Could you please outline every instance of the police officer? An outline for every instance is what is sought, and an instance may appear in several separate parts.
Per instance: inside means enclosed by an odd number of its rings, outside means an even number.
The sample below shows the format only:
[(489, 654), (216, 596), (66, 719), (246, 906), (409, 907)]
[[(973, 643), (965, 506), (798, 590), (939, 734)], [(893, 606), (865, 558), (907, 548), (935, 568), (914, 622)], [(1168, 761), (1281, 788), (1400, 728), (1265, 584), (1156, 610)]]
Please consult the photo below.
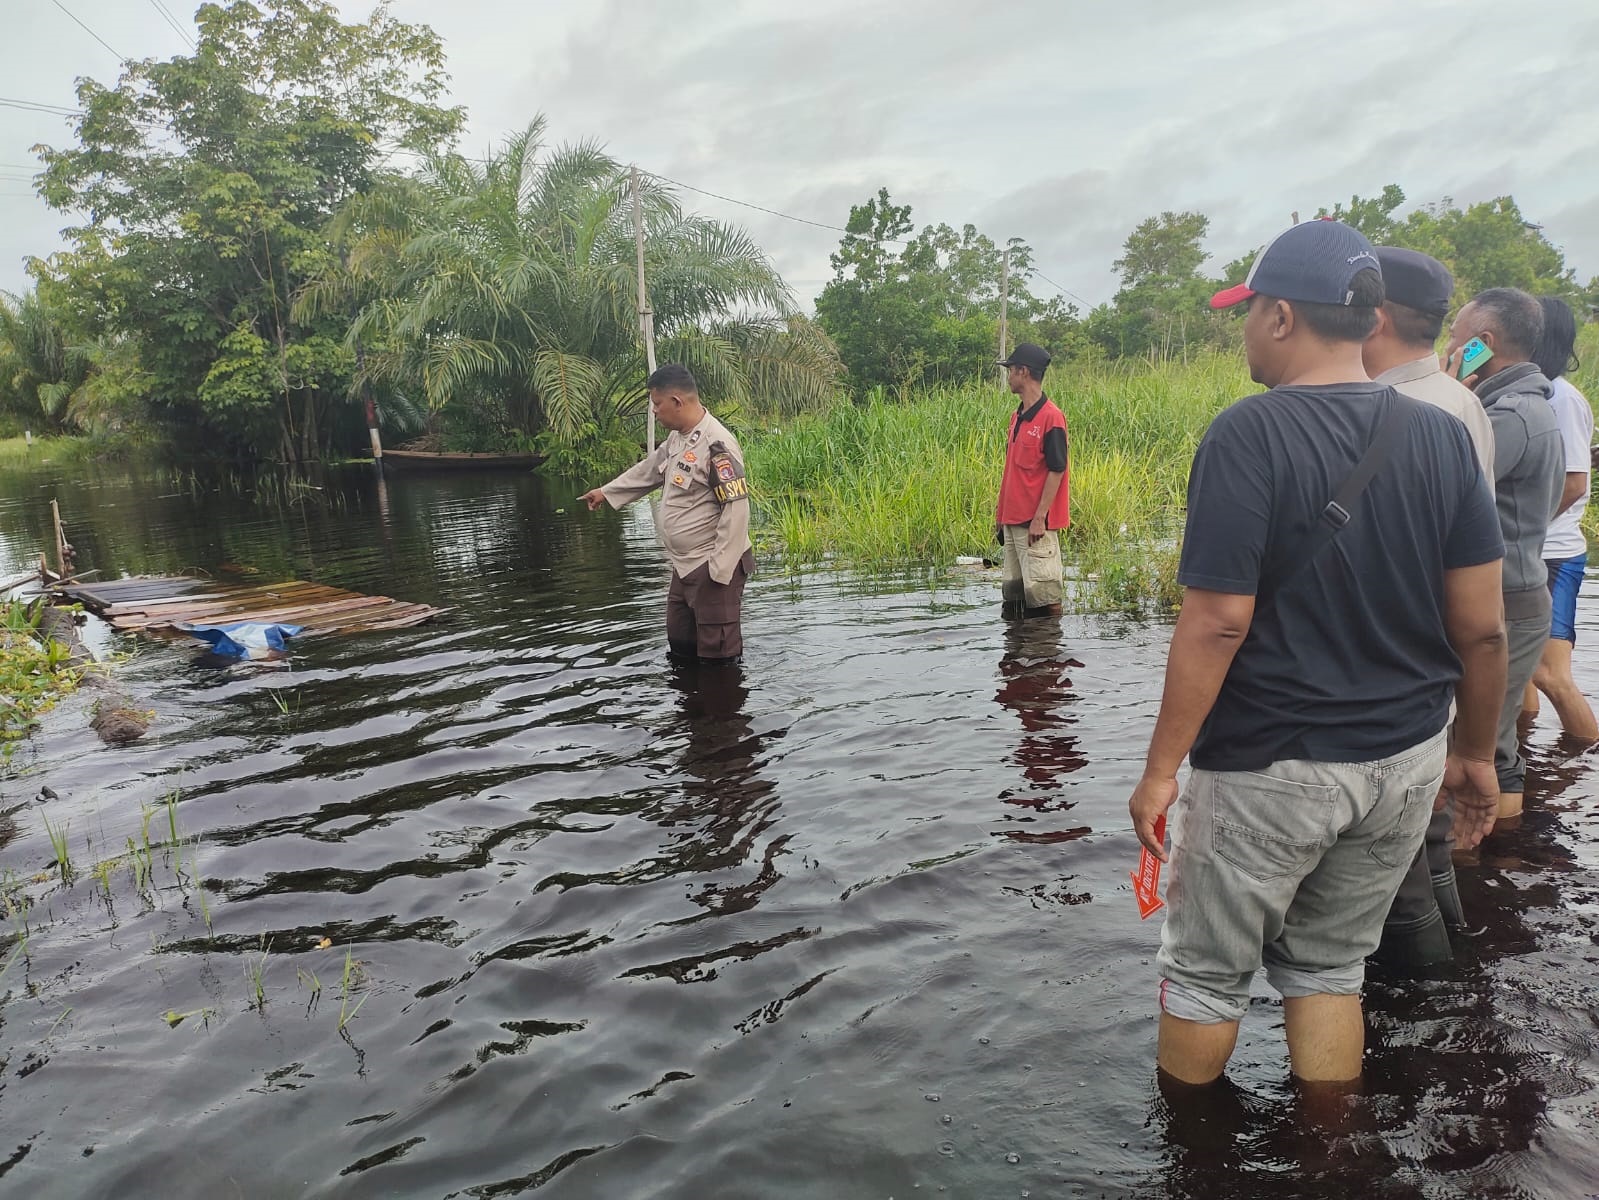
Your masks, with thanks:
[(657, 527), (672, 569), (666, 619), (669, 648), (673, 656), (707, 662), (736, 662), (742, 654), (741, 601), (746, 579), (756, 566), (749, 536), (748, 486), (741, 449), (732, 434), (703, 406), (693, 374), (682, 364), (663, 364), (646, 380), (657, 421), (672, 432), (652, 454), (601, 488), (592, 489), (580, 497), (592, 512), (607, 503), (618, 509), (660, 488), (663, 492)]

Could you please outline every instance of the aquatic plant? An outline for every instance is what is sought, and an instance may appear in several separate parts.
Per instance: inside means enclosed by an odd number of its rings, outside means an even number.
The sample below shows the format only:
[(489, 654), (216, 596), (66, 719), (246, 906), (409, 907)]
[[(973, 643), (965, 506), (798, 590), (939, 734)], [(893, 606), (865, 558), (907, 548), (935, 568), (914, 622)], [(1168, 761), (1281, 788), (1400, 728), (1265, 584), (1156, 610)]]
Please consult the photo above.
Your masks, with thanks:
[(207, 1007), (183, 1012), (168, 1009), (161, 1018), (172, 1028), (191, 1018), (200, 1018), (203, 1022), (207, 1022), (213, 1017), (217, 1015), (217, 1009)]
[(69, 666), (70, 650), (38, 632), (43, 601), (28, 603), (17, 601), (0, 602), (0, 762), (10, 760), (17, 743), (33, 729), (39, 717), (80, 682), (82, 671)]
[(68, 833), (70, 826), (70, 819), (57, 826), (53, 824), (47, 814), (42, 819), (63, 883), (71, 884), (73, 873), (68, 843)]
[(361, 975), (359, 965), (354, 962), (351, 951), (347, 950), (341, 980), (341, 1000), (337, 1029), (342, 1032), (346, 1026), (357, 1014), (368, 998), (369, 993), (364, 992), (352, 1010), (349, 1006), (353, 987), (360, 983)]
[[(946, 569), (959, 556), (998, 558), (992, 517), (1014, 398), (986, 382), (913, 394), (902, 402), (883, 394), (860, 406), (841, 402), (824, 413), (800, 418), (782, 429), (750, 430), (743, 439), (756, 489), (756, 538), (793, 566), (829, 560), (871, 571)], [(1210, 351), (1181, 362), (1103, 364), (1050, 378), (1047, 390), (1067, 412), (1071, 435), (1072, 526), (1064, 546), (1075, 599), (1084, 608), (1164, 607), (1175, 600), (1175, 542), (1181, 531), (1188, 467), (1195, 447), (1212, 417), (1233, 400), (1255, 390), (1238, 355)]]
[(176, 788), (164, 795), (163, 802), (168, 818), (169, 832), (168, 852), (179, 846), (180, 841), (178, 829), (177, 814), (177, 805), (179, 793)]
[(258, 957), (247, 957), (245, 965), (245, 973), (250, 986), (253, 999), (250, 1005), (259, 1011), (264, 1009), (266, 999), (263, 980), (264, 971), (270, 951), (271, 942), (263, 934)]
[(212, 930), (212, 921), (204, 884), (198, 868), (197, 853), (200, 838), (196, 837), (192, 845), (190, 862), (191, 874), (202, 916), (208, 932)]

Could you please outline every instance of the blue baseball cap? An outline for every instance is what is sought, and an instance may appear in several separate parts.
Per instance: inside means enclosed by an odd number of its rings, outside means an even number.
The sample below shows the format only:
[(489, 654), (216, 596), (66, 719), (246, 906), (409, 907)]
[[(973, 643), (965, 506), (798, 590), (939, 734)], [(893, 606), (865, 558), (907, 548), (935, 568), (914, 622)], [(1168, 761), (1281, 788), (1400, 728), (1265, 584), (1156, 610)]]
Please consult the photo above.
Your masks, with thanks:
[(1261, 294), (1291, 301), (1350, 306), (1354, 298), (1350, 285), (1355, 275), (1363, 269), (1381, 270), (1381, 265), (1369, 241), (1353, 227), (1331, 219), (1318, 219), (1291, 226), (1258, 253), (1243, 283), (1213, 294), (1209, 304), (1214, 309), (1226, 308)]

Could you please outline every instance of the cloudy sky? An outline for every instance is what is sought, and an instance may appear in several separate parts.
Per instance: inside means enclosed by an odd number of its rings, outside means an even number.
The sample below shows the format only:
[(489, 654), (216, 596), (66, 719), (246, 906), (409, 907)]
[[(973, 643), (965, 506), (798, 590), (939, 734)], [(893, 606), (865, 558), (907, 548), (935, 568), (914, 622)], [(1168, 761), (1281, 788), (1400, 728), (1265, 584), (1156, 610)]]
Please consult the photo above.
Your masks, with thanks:
[[(999, 0), (526, 0), (395, 0), (396, 16), (432, 24), (446, 42), (457, 100), (471, 112), (463, 148), (476, 154), (542, 110), (556, 140), (596, 138), (620, 159), (700, 189), (832, 226), (883, 185), (923, 223), (975, 224), (991, 236), (1027, 238), (1050, 281), (1093, 304), (1115, 291), (1111, 262), (1136, 221), (1164, 209), (1195, 209), (1210, 215), (1213, 267), (1261, 244), (1299, 212), (1398, 182), (1415, 204), (1450, 197), (1462, 204), (1511, 193), (1585, 279), (1599, 272), (1599, 109), (1588, 53), (1599, 47), (1599, 2), (1540, 0), (1514, 6), (1486, 0)], [(119, 55), (167, 57), (187, 49), (150, 0), (7, 0), (8, 70), (0, 98), (70, 106), (77, 75), (113, 80)], [(22, 258), (54, 250), (61, 221), (30, 193), (31, 145), (67, 140), (65, 120), (0, 104), (0, 289), (25, 286)], [(838, 233), (688, 192), (692, 207), (745, 225), (763, 244), (804, 302), (825, 284)], [(342, 4), (350, 19), (366, 16), (369, 1)], [(186, 0), (167, 0), (182, 19), (193, 9)]]

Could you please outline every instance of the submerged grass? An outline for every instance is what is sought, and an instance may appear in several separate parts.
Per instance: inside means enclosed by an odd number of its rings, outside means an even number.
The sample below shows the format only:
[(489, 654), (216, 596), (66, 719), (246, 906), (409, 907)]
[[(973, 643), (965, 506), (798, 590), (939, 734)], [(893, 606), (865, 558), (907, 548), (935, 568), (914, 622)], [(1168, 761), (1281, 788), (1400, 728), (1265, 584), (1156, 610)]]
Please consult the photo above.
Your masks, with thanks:
[[(1014, 398), (994, 386), (976, 385), (925, 392), (904, 402), (881, 399), (860, 407), (844, 403), (796, 421), (780, 431), (753, 433), (746, 439), (751, 475), (757, 482), (757, 538), (794, 565), (835, 559), (868, 570), (948, 567), (958, 556), (995, 556), (993, 514)], [(1049, 379), (1048, 392), (1066, 410), (1071, 432), (1072, 527), (1064, 545), (1079, 604), (1089, 608), (1164, 607), (1176, 602), (1175, 546), (1180, 530), (1188, 467), (1195, 446), (1216, 411), (1255, 389), (1239, 356), (1216, 353), (1183, 363), (1110, 365)]]

